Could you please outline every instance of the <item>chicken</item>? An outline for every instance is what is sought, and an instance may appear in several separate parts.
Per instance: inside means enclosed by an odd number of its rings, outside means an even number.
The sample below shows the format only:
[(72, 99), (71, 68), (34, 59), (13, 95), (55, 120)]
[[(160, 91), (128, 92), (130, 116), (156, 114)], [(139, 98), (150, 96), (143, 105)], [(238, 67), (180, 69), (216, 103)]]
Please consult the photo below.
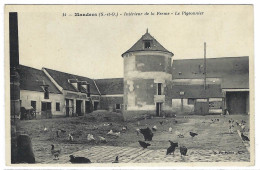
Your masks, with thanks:
[(144, 137), (145, 141), (152, 141), (153, 135), (152, 130), (151, 132), (150, 128), (147, 127), (146, 129), (140, 129), (140, 133), (142, 133)]
[(92, 134), (88, 134), (87, 139), (89, 141), (95, 141), (95, 139), (93, 135)]
[(138, 141), (141, 147), (143, 147), (143, 149), (144, 149), (151, 145), (151, 144), (141, 141)]
[(156, 125), (152, 127), (153, 132), (154, 131), (157, 131), (157, 126)]
[(115, 136), (119, 137), (120, 136), (120, 132), (115, 132), (114, 135)]
[(68, 156), (70, 157), (70, 162), (73, 163), (91, 163), (91, 162), (88, 158), (82, 157), (76, 157), (72, 155)]
[(70, 133), (68, 139), (69, 141), (73, 141), (74, 139), (72, 135)]
[(118, 156), (116, 156), (115, 161), (111, 162), (114, 163), (119, 163), (119, 159)]
[(190, 131), (190, 136), (194, 137), (198, 135), (197, 133), (191, 132)]
[(113, 134), (113, 130), (111, 130), (106, 134), (111, 135)]
[(241, 137), (243, 141), (250, 141), (249, 138), (242, 133), (241, 132)]
[(182, 156), (186, 156), (188, 150), (185, 146), (181, 146), (180, 149), (181, 156), (184, 155)]
[(172, 127), (170, 127), (169, 130), (170, 133), (172, 133)]
[(48, 130), (44, 125), (44, 132), (47, 132)]
[(123, 133), (124, 132), (127, 130), (127, 126), (123, 126), (122, 129)]
[(103, 137), (99, 136), (100, 143), (107, 143), (107, 140)]
[(61, 152), (61, 149), (54, 149), (54, 145), (52, 143), (51, 148), (51, 153), (54, 157), (54, 160), (59, 160), (59, 156)]
[(113, 132), (113, 130), (111, 130), (106, 134), (115, 136), (119, 137), (120, 136), (120, 132)]
[(174, 154), (175, 148), (178, 147), (178, 143), (174, 143), (171, 141), (170, 140), (171, 145), (167, 150), (166, 155), (170, 155), (169, 154), (173, 153), (174, 156)]

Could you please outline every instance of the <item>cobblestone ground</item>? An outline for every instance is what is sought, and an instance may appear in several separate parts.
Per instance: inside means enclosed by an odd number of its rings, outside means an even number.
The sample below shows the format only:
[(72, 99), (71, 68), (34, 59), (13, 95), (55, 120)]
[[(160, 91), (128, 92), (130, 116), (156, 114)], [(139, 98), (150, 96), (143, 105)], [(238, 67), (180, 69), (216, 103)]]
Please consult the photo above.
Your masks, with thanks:
[[(248, 151), (250, 147), (248, 143), (243, 143), (237, 131), (239, 128), (235, 126), (234, 133), (229, 133), (228, 128), (229, 125), (227, 121), (220, 120), (219, 122), (213, 123), (208, 118), (204, 120), (199, 118), (197, 119), (191, 119), (186, 123), (174, 126), (174, 130), (171, 134), (166, 128), (162, 129), (158, 125), (158, 131), (154, 132), (154, 136), (153, 141), (150, 142), (151, 146), (147, 149), (142, 149), (137, 142), (132, 143), (125, 147), (113, 146), (94, 146), (90, 148), (73, 153), (74, 156), (83, 156), (89, 158), (94, 163), (110, 163), (115, 160), (115, 156), (119, 156), (120, 163), (147, 163), (154, 162), (152, 163), (169, 162), (246, 162), (250, 161), (250, 155)], [(166, 150), (169, 146), (169, 139), (180, 144), (178, 146), (186, 146), (188, 150), (187, 156), (181, 156), (178, 148), (177, 147), (174, 155), (166, 155)], [(59, 160), (49, 160), (43, 163), (53, 163), (51, 164), (60, 163), (69, 163), (69, 154), (64, 155), (60, 155)], [(175, 132), (178, 131), (184, 133), (184, 138), (178, 138)], [(199, 135), (193, 138), (189, 134), (190, 130), (199, 134)], [(136, 136), (136, 141), (144, 139), (141, 135)], [(248, 135), (248, 132), (243, 134)]]

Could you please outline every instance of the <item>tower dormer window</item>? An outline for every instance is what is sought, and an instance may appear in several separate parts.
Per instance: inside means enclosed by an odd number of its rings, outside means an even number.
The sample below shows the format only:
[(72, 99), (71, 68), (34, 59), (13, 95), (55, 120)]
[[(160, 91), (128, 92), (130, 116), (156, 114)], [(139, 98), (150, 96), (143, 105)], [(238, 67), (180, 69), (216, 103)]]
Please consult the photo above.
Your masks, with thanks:
[(145, 41), (144, 44), (144, 48), (147, 49), (151, 48), (151, 41)]

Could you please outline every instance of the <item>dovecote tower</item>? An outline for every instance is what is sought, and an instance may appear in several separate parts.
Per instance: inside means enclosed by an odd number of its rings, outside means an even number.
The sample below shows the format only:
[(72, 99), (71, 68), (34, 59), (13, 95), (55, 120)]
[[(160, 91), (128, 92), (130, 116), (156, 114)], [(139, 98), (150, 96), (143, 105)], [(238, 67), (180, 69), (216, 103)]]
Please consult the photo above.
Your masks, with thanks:
[(172, 79), (171, 70), (172, 59), (173, 53), (164, 48), (148, 31), (148, 28), (146, 32), (129, 50), (122, 54), (124, 61), (124, 115), (126, 118), (130, 116), (139, 116), (143, 114), (152, 114), (155, 116), (162, 116), (163, 110), (171, 110), (171, 100), (167, 98), (166, 91), (168, 85), (171, 86), (170, 83)]

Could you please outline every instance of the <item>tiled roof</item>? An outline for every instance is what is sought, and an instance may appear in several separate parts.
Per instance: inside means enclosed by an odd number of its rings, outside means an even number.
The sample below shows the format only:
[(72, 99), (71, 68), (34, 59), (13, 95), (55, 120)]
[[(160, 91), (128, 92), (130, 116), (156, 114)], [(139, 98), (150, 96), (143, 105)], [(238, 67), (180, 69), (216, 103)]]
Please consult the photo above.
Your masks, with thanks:
[[(169, 89), (168, 95), (170, 95), (170, 97), (174, 99), (175, 98), (220, 98), (222, 97), (222, 93), (221, 86), (216, 84), (209, 84), (206, 86), (206, 90), (204, 89), (204, 85), (173, 85), (171, 89), (170, 91)], [(180, 95), (182, 94), (179, 92), (184, 92), (184, 94)]]
[(123, 78), (113, 78), (109, 79), (96, 79), (95, 81), (99, 89), (101, 94), (104, 95), (122, 94), (124, 94), (124, 82)]
[(74, 87), (73, 86), (68, 80), (71, 79), (77, 79), (79, 81), (85, 81), (90, 84), (90, 94), (99, 95), (99, 93), (93, 80), (94, 79), (92, 79), (85, 77), (71, 74), (54, 70), (46, 68), (44, 68), (57, 83), (60, 86), (65, 90), (77, 92), (79, 91)]
[(41, 85), (48, 85), (49, 87), (48, 89), (50, 93), (54, 93), (59, 94), (61, 93), (56, 87), (44, 73), (42, 70), (40, 70), (26, 66), (20, 65), (18, 70), (20, 78), (20, 89), (23, 90), (28, 90), (33, 91), (44, 92), (43, 87), (42, 89)]
[[(131, 52), (142, 51), (158, 51), (167, 52), (173, 55), (173, 53), (164, 48), (157, 40), (148, 33), (148, 31), (131, 47), (131, 48), (124, 53), (123, 52), (122, 56), (127, 53)], [(149, 48), (144, 48), (144, 41), (151, 41), (151, 47)]]
[[(207, 77), (210, 78), (220, 78), (222, 83), (221, 82), (221, 87), (224, 88), (249, 88), (249, 57), (245, 56), (247, 57), (234, 57), (212, 58), (208, 58), (206, 59)], [(172, 69), (172, 73), (173, 79), (197, 79), (204, 78), (204, 59), (185, 59), (181, 60), (173, 60)]]

